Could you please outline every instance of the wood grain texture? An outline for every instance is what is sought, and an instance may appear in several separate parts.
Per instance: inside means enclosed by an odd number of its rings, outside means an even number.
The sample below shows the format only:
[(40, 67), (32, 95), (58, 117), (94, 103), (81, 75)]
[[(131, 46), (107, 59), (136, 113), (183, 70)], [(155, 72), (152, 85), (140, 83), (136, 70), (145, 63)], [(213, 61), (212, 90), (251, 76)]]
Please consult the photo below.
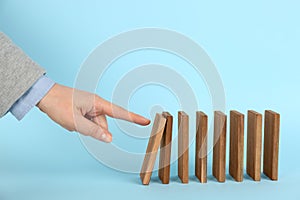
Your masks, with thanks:
[(260, 181), (261, 179), (261, 161), (262, 139), (262, 115), (252, 110), (249, 110), (247, 116), (247, 159), (246, 170), (248, 175), (255, 181)]
[(178, 160), (178, 175), (182, 182), (183, 183), (188, 183), (189, 181), (189, 163), (188, 165), (189, 159), (189, 119), (188, 115), (185, 112), (182, 111), (178, 112)]
[(163, 184), (167, 184), (169, 183), (170, 175), (170, 166), (171, 148), (172, 134), (173, 120), (173, 116), (171, 115), (167, 112), (163, 112), (163, 117), (167, 118), (166, 119), (166, 123), (163, 134), (160, 147), (159, 169), (158, 174), (158, 175), (160, 179)]
[(264, 174), (270, 178), (272, 180), (278, 180), (278, 165), (279, 143), (279, 139), (280, 119), (280, 115), (277, 113), (270, 110), (266, 110), (265, 113), (264, 135), (264, 147), (263, 166), (263, 170)]
[(214, 137), (213, 158), (213, 175), (217, 180), (219, 182), (225, 182), (226, 176), (226, 171), (225, 173), (226, 165), (226, 134), (227, 120), (227, 116), (223, 113), (219, 111), (215, 111), (214, 114)]
[(201, 183), (206, 183), (207, 181), (207, 140), (208, 122), (208, 118), (206, 114), (202, 112), (198, 111), (197, 113), (196, 111), (196, 138), (195, 165), (195, 174)]
[(242, 182), (243, 180), (243, 173), (244, 153), (244, 116), (243, 114), (236, 111), (230, 111), (230, 142), (229, 163), (229, 174), (238, 182)]
[(155, 162), (158, 149), (161, 142), (162, 137), (164, 130), (166, 119), (162, 114), (156, 114), (148, 144), (142, 167), (140, 174), (140, 179), (141, 177), (142, 184), (147, 185), (149, 184), (151, 177), (152, 172)]

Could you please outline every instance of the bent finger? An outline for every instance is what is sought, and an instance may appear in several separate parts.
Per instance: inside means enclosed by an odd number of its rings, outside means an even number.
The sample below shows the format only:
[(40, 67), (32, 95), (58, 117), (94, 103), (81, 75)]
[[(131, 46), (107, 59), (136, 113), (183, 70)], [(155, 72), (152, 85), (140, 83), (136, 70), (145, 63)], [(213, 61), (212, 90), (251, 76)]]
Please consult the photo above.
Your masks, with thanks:
[(78, 116), (76, 119), (76, 130), (80, 133), (84, 135), (90, 136), (98, 140), (105, 142), (111, 142), (112, 140), (112, 136), (107, 129), (103, 128), (90, 120), (82, 116)]
[(105, 129), (109, 129), (108, 128), (107, 120), (105, 115), (100, 115), (95, 117), (91, 120), (93, 121), (100, 126)]

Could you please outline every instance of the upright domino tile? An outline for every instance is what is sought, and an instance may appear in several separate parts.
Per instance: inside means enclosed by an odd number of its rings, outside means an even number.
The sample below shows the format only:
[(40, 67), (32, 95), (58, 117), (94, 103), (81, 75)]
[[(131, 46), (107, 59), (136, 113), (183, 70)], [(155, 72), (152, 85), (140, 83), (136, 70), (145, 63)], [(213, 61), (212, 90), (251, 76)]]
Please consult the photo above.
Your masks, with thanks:
[(230, 111), (230, 142), (229, 163), (229, 174), (238, 182), (242, 182), (243, 180), (243, 173), (244, 153), (244, 115), (236, 111)]
[(207, 140), (208, 122), (208, 118), (206, 114), (202, 112), (198, 111), (197, 113), (196, 111), (196, 134), (195, 163), (195, 174), (201, 183), (206, 183), (207, 181)]
[(248, 175), (255, 181), (260, 181), (261, 179), (261, 161), (262, 139), (262, 115), (252, 110), (250, 110), (249, 112), (248, 110), (247, 125), (247, 163), (246, 170)]
[(170, 164), (171, 150), (172, 132), (173, 120), (173, 116), (171, 115), (167, 112), (163, 112), (163, 117), (167, 118), (166, 119), (166, 123), (162, 138), (160, 148), (159, 168), (158, 174), (160, 179), (163, 184), (167, 184), (169, 183), (170, 175)]
[(217, 180), (219, 182), (225, 182), (226, 176), (226, 171), (225, 173), (226, 165), (226, 138), (227, 116), (223, 113), (219, 111), (215, 111), (214, 114), (214, 137), (213, 158), (213, 175)]
[(141, 177), (142, 184), (147, 185), (149, 184), (151, 177), (152, 172), (155, 162), (158, 149), (161, 142), (162, 136), (164, 131), (166, 120), (166, 118), (161, 114), (156, 114), (156, 115), (152, 129), (147, 148), (142, 167), (140, 174), (140, 179)]
[(270, 110), (266, 110), (265, 113), (264, 135), (264, 147), (263, 166), (263, 170), (264, 174), (270, 178), (272, 180), (278, 180), (278, 165), (279, 143), (279, 139), (280, 119), (280, 115), (277, 113)]
[(182, 182), (183, 183), (188, 183), (189, 181), (189, 133), (189, 119), (188, 115), (185, 112), (182, 111), (178, 112), (178, 160), (178, 175)]

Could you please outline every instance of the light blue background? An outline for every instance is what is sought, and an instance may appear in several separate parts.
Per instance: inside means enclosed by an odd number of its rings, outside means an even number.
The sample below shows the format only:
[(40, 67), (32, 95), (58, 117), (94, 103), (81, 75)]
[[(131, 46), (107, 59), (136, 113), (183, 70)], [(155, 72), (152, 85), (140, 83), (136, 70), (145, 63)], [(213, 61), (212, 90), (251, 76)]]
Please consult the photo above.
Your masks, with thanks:
[[(172, 29), (190, 37), (202, 46), (216, 64), (223, 81), (226, 94), (227, 110), (236, 109), (245, 113), (247, 109), (254, 109), (262, 113), (264, 109), (272, 109), (281, 113), (280, 168), (280, 181), (272, 182), (264, 178), (262, 182), (256, 183), (247, 178), (243, 183), (236, 183), (230, 179), (224, 184), (220, 184), (210, 179), (208, 184), (200, 184), (192, 175), (194, 169), (193, 162), (194, 145), (190, 151), (191, 155), (190, 184), (181, 185), (176, 177), (176, 162), (172, 167), (172, 179), (169, 185), (160, 185), (155, 172), (150, 187), (145, 187), (141, 185), (137, 174), (125, 174), (108, 168), (92, 158), (83, 147), (77, 135), (66, 131), (51, 121), (36, 109), (29, 113), (22, 122), (18, 122), (9, 114), (0, 120), (0, 199), (102, 199), (106, 198), (157, 199), (161, 198), (180, 199), (184, 198), (199, 199), (217, 198), (228, 199), (300, 199), (299, 184), (300, 173), (299, 146), (299, 105), (300, 99), (299, 88), (300, 60), (299, 62), (300, 30), (299, 22), (300, 14), (300, 2), (295, 0), (279, 1), (208, 1), (140, 1), (136, 0), (124, 1), (98, 1), (94, 0), (78, 1), (60, 1), (56, 0), (34, 1), (0, 0), (0, 30), (6, 34), (37, 62), (47, 69), (49, 77), (62, 84), (72, 86), (81, 65), (90, 52), (103, 41), (121, 32), (142, 27), (155, 27)], [(118, 67), (130, 67), (149, 62), (165, 63), (179, 70), (184, 64), (179, 58), (156, 51), (136, 52), (123, 58), (112, 66), (116, 71)], [(130, 104), (130, 109), (151, 117), (151, 113), (142, 106), (155, 103), (164, 104), (168, 101), (148, 98), (149, 91), (158, 91), (173, 103), (173, 97), (161, 88), (149, 87), (138, 92)], [(129, 149), (141, 152), (145, 150), (147, 141), (136, 146), (129, 143), (115, 127), (110, 123), (117, 144)], [(202, 80), (189, 80), (199, 94), (201, 109), (209, 112), (210, 104), (208, 93), (201, 93), (203, 85)], [(99, 95), (106, 96), (110, 82), (99, 84)], [(189, 79), (193, 79), (194, 73), (188, 69), (182, 74)], [(173, 114), (178, 109), (175, 102), (171, 110)]]

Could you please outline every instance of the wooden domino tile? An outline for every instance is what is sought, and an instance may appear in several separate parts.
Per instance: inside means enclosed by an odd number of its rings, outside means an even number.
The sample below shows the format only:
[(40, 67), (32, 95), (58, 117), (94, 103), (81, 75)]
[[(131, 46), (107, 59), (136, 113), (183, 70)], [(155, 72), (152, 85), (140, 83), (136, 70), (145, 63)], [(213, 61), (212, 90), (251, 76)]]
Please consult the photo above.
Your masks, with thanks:
[[(150, 181), (157, 154), (159, 147), (161, 148), (160, 152), (158, 176), (163, 184), (168, 184), (170, 180), (170, 164), (172, 136), (173, 117), (166, 111), (161, 114), (156, 114), (143, 163), (140, 175), (143, 184), (148, 185)], [(279, 149), (280, 115), (274, 111), (266, 110), (264, 122), (263, 173), (272, 180), (278, 180), (278, 159)], [(247, 148), (246, 173), (255, 181), (261, 181), (261, 176), (262, 135), (262, 115), (250, 109), (247, 114)], [(244, 115), (236, 111), (230, 111), (230, 137), (229, 160), (229, 173), (235, 180), (239, 182), (243, 181), (244, 145)], [(218, 182), (225, 182), (226, 178), (226, 145), (227, 115), (219, 111), (214, 111), (214, 117), (213, 154), (212, 173)], [(196, 130), (195, 163), (195, 174), (201, 183), (207, 183), (207, 158), (208, 124), (208, 118), (205, 113), (198, 111), (196, 114)], [(182, 183), (189, 183), (189, 116), (181, 110), (178, 114), (178, 176)]]
[(243, 180), (243, 173), (244, 153), (244, 115), (236, 111), (230, 111), (230, 142), (229, 163), (229, 174), (238, 182), (242, 182)]
[(182, 111), (178, 112), (178, 160), (178, 175), (182, 182), (183, 183), (188, 183), (189, 181), (189, 133), (189, 119), (188, 115), (185, 112)]
[(206, 183), (207, 181), (207, 140), (208, 122), (208, 118), (206, 114), (202, 112), (198, 111), (197, 113), (196, 111), (196, 137), (195, 166), (195, 174), (201, 183)]
[(264, 132), (264, 145), (263, 166), (263, 170), (264, 174), (272, 180), (278, 180), (278, 165), (279, 143), (279, 138), (280, 120), (280, 116), (278, 113), (268, 110), (265, 111)]
[(261, 161), (262, 139), (262, 115), (252, 110), (249, 110), (247, 116), (247, 159), (246, 170), (248, 175), (255, 181), (260, 181), (261, 179)]
[(219, 111), (215, 111), (214, 114), (214, 137), (213, 158), (213, 175), (217, 180), (219, 182), (225, 182), (226, 176), (226, 171), (225, 173), (226, 165), (226, 140), (227, 116), (223, 113)]
[(171, 150), (172, 132), (173, 120), (173, 116), (171, 115), (167, 112), (162, 112), (164, 118), (165, 116), (166, 120), (165, 128), (164, 130), (160, 146), (160, 150), (159, 167), (158, 175), (160, 179), (163, 184), (167, 184), (169, 183), (170, 175), (170, 164)]
[(158, 149), (161, 142), (162, 136), (164, 131), (166, 120), (166, 118), (161, 114), (156, 114), (148, 144), (142, 167), (140, 174), (140, 179), (141, 177), (142, 184), (147, 185), (149, 184), (151, 177), (152, 172), (155, 162)]

